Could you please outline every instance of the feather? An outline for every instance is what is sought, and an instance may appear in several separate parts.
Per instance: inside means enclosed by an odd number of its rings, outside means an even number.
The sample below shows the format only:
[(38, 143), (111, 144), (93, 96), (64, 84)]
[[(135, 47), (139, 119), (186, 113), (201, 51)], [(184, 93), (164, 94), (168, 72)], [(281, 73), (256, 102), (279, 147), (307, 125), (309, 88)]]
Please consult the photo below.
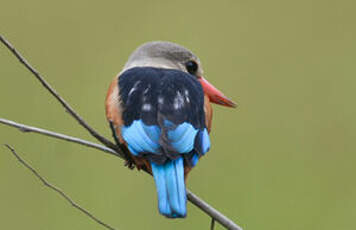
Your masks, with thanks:
[(209, 151), (210, 147), (210, 140), (208, 132), (206, 128), (204, 130), (200, 131), (199, 132), (195, 139), (195, 149), (200, 155), (204, 155), (205, 153)]
[(173, 130), (169, 130), (167, 133), (168, 139), (171, 145), (177, 152), (182, 153), (187, 153), (191, 151), (193, 149), (195, 137), (198, 132), (198, 130), (194, 128), (190, 123), (184, 122), (184, 123), (179, 125)]
[(136, 120), (129, 126), (124, 126), (121, 131), (123, 138), (127, 143), (130, 150), (136, 157), (139, 153), (143, 152), (158, 153), (159, 151), (159, 139), (161, 131), (159, 127), (154, 125), (149, 126), (144, 124), (141, 120)]
[(169, 160), (161, 165), (151, 162), (153, 175), (156, 185), (158, 201), (158, 207), (161, 214), (166, 216), (170, 218), (178, 218), (186, 216), (186, 195), (184, 177), (184, 171), (183, 158), (181, 157), (175, 160)]

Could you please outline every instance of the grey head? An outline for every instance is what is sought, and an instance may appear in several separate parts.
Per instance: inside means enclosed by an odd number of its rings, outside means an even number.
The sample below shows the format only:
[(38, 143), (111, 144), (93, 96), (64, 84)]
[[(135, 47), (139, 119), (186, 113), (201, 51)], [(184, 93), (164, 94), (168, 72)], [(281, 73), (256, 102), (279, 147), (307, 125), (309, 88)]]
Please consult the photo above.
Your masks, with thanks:
[[(202, 76), (203, 72), (200, 62), (199, 58), (195, 55), (189, 50), (184, 47), (174, 43), (165, 41), (152, 41), (144, 44), (138, 47), (130, 56), (125, 66), (123, 71), (124, 71), (130, 68), (139, 67), (153, 67), (171, 69), (177, 69), (186, 72), (190, 73), (197, 76)], [(192, 67), (194, 71), (189, 71), (189, 65), (196, 65)]]
[(236, 107), (236, 104), (217, 89), (203, 77), (203, 72), (200, 61), (196, 55), (195, 55), (189, 50), (177, 44), (171, 42), (161, 41), (152, 41), (144, 44), (140, 46), (130, 55), (129, 59), (121, 73), (131, 68), (138, 67), (151, 67), (182, 70), (181, 71), (189, 73), (195, 76), (201, 84), (204, 92), (209, 98), (210, 102), (218, 104), (229, 107)]

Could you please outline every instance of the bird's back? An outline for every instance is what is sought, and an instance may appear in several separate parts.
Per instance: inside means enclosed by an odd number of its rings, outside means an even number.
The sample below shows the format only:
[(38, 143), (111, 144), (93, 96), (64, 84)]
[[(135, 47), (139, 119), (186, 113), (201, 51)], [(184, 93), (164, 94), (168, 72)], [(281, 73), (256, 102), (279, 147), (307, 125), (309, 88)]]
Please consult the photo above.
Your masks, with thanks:
[(119, 78), (118, 83), (121, 101), (123, 122), (122, 135), (132, 153), (136, 155), (144, 155), (157, 163), (161, 163), (169, 159), (176, 159), (181, 154), (185, 154), (189, 157), (198, 151), (201, 155), (203, 151), (199, 140), (195, 141), (197, 136), (206, 129), (204, 107), (204, 94), (201, 86), (197, 80), (191, 75), (178, 70), (147, 67), (136, 67), (123, 72)]

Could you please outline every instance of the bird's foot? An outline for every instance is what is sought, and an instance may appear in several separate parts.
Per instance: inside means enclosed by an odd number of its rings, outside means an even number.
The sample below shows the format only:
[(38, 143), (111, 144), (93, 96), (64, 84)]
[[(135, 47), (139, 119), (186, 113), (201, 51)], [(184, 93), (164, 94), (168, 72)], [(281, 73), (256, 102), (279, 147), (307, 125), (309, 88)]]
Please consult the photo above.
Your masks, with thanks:
[(126, 166), (130, 169), (133, 170), (135, 167), (135, 163), (131, 158), (127, 158), (125, 161), (124, 166)]
[(127, 166), (130, 170), (131, 168), (131, 170), (135, 168), (136, 163), (135, 161), (129, 152), (129, 151), (125, 145), (121, 144), (119, 144), (119, 145), (122, 150), (124, 154), (125, 160), (124, 166)]

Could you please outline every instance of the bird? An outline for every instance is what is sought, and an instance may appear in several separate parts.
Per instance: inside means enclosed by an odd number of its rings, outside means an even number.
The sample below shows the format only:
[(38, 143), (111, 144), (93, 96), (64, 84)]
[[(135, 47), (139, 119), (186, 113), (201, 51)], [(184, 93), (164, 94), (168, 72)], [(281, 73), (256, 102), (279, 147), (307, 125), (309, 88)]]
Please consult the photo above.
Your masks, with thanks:
[(211, 103), (222, 105), (228, 107), (236, 107), (236, 103), (227, 97), (204, 78), (200, 59), (188, 49), (175, 43), (166, 41), (153, 41), (141, 44), (129, 57), (121, 72), (114, 78), (109, 87), (105, 100), (106, 116), (111, 128), (115, 141), (120, 147), (124, 148), (128, 165), (135, 165), (139, 170), (144, 169), (153, 175), (157, 192), (158, 204), (158, 209), (161, 214), (169, 218), (184, 218), (187, 214), (186, 180), (190, 171), (209, 150), (211, 144), (209, 136), (211, 129), (213, 113)]

